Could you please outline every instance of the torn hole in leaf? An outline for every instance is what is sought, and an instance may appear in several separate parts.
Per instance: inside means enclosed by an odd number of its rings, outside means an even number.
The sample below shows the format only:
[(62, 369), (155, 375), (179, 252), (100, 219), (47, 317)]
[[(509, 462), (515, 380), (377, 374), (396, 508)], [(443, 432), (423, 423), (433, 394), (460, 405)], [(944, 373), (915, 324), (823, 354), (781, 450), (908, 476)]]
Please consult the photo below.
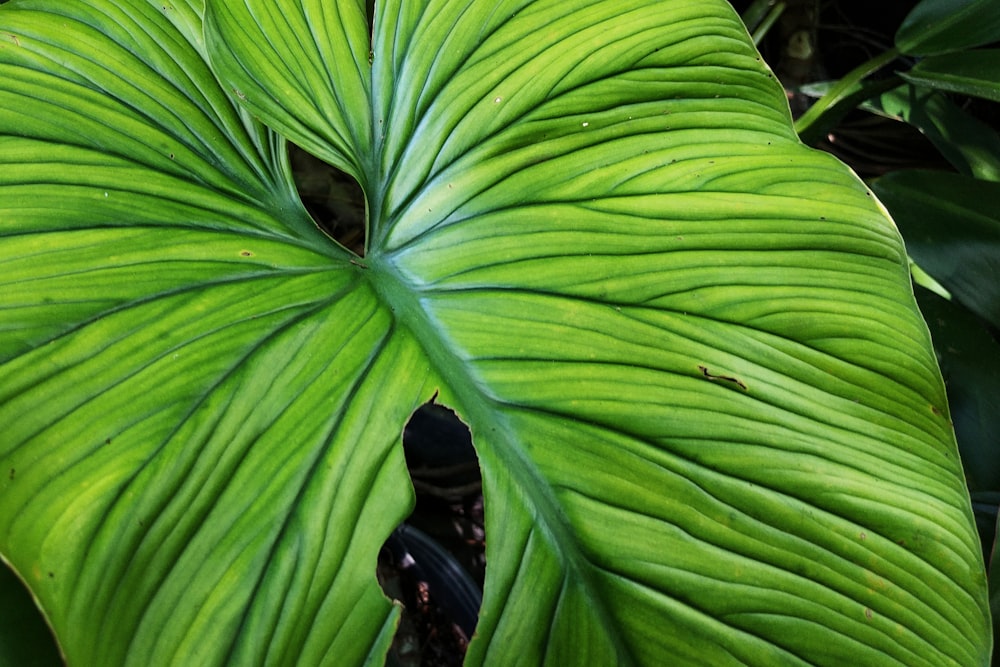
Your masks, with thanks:
[(404, 430), (403, 441), (407, 464), (417, 497), (413, 514), (391, 534), (380, 553), (377, 577), (386, 595), (403, 603), (404, 609), (392, 648), (390, 661), (402, 665), (460, 665), (477, 622), (485, 573), (485, 540), (480, 469), (469, 430), (451, 410), (431, 402), (415, 411)]
[(63, 665), (55, 638), (44, 616), (28, 588), (10, 566), (0, 559), (0, 607), (4, 615), (4, 627), (0, 635), (0, 663), (7, 665), (32, 665), (38, 667), (55, 667)]
[(293, 177), (299, 197), (319, 228), (336, 241), (359, 256), (365, 256), (365, 224), (366, 208), (364, 191), (352, 176), (333, 167), (290, 142), (288, 148)]

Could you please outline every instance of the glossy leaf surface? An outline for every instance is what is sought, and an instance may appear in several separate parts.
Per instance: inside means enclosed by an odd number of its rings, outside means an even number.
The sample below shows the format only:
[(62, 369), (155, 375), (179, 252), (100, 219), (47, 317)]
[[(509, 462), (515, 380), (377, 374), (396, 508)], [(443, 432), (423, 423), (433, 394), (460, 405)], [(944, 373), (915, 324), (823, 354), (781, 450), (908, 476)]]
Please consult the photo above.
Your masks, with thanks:
[(873, 182), (873, 188), (891, 209), (907, 240), (907, 249), (917, 263), (944, 286), (959, 301), (994, 327), (1000, 327), (1000, 284), (994, 279), (1000, 272), (1000, 219), (995, 204), (1000, 196), (1000, 184), (982, 181), (951, 173), (926, 170), (908, 170), (891, 173)]
[(1000, 181), (1000, 136), (995, 129), (968, 113), (942, 93), (913, 85), (907, 84), (884, 93), (864, 104), (864, 108), (907, 122), (921, 131), (960, 173), (980, 179), (995, 181)]
[[(483, 471), (489, 547), (486, 591), (470, 664), (856, 663), (971, 664), (990, 654), (984, 576), (938, 369), (910, 290), (901, 239), (863, 185), (842, 164), (797, 142), (781, 91), (725, 2), (427, 0), (379, 4), (370, 49), (364, 2), (207, 2), (202, 39), (200, 6), (120, 0), (14, 2), (1, 8), (0, 91), (11, 102), (0, 107), (0, 424), (0, 458), (0, 548), (38, 595), (70, 660), (80, 664), (353, 664), (382, 660), (398, 613), (380, 593), (373, 576), (376, 551), (412, 504), (398, 437), (412, 409), (435, 395), (469, 422)], [(281, 141), (266, 125), (357, 178), (369, 199), (367, 252), (356, 256), (318, 232), (294, 194)]]
[(1000, 102), (1000, 49), (981, 49), (929, 57), (919, 61), (910, 71), (901, 74), (908, 81), (946, 91)]
[(995, 42), (1000, 39), (1000, 15), (994, 0), (921, 0), (906, 17), (895, 35), (895, 46), (904, 53), (918, 55), (929, 55), (959, 51)]

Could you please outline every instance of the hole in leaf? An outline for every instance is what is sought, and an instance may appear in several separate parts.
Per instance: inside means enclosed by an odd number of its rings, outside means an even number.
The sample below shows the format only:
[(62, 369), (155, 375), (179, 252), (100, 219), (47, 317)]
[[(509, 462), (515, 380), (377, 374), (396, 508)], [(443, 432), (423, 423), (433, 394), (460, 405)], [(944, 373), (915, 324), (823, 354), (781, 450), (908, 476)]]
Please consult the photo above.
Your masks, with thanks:
[(305, 207), (319, 228), (336, 241), (359, 256), (363, 256), (365, 252), (365, 223), (366, 209), (364, 192), (353, 177), (333, 167), (289, 142), (289, 157), (296, 189)]
[[(7, 665), (31, 665), (37, 667), (61, 667), (63, 664), (56, 641), (42, 613), (36, 605), (31, 594), (18, 575), (2, 561), (0, 561), (0, 607), (3, 611), (4, 627), (0, 634), (0, 663)], [(48, 577), (54, 577), (54, 573), (48, 572)]]
[(460, 665), (477, 621), (485, 572), (485, 541), (481, 476), (470, 432), (452, 411), (436, 403), (429, 403), (416, 410), (404, 430), (403, 441), (407, 464), (417, 497), (415, 511), (387, 540), (380, 555), (378, 569), (379, 581), (386, 595), (403, 603), (404, 610), (391, 651), (396, 663), (402, 665)]

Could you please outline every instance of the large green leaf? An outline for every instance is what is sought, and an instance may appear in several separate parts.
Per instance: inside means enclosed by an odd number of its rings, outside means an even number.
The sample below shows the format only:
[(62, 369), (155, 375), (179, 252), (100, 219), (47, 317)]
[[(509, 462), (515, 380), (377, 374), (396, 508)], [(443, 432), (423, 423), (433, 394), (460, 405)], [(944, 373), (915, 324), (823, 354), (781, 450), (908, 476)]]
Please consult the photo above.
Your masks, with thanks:
[[(489, 566), (480, 621), (468, 660), (498, 664), (985, 664), (991, 648), (984, 574), (937, 366), (910, 290), (900, 237), (863, 186), (842, 164), (797, 142), (780, 89), (725, 2), (429, 0), (379, 3), (370, 52), (363, 1), (208, 1), (203, 42), (198, 2), (16, 0), (0, 8), (0, 424), (0, 550), (34, 590), (72, 664), (358, 664), (383, 657), (398, 613), (380, 593), (373, 575), (376, 551), (413, 502), (398, 441), (408, 414), (435, 394), (470, 424), (484, 474)], [(240, 106), (264, 123), (358, 179), (368, 196), (366, 256), (351, 255), (317, 230), (295, 197), (281, 141)]]

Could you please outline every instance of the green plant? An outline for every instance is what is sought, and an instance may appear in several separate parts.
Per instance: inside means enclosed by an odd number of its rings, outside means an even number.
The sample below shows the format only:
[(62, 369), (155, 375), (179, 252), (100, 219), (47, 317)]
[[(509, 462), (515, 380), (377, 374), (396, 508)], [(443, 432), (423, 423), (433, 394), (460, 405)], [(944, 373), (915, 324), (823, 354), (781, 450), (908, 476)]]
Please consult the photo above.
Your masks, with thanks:
[[(380, 592), (373, 576), (376, 551), (413, 502), (398, 442), (409, 413), (430, 398), (453, 407), (470, 426), (481, 463), (487, 510), (488, 572), (480, 623), (467, 661), (500, 664), (827, 663), (984, 664), (990, 648), (985, 580), (939, 372), (911, 292), (901, 240), (863, 185), (841, 163), (798, 142), (781, 92), (730, 7), (721, 2), (429, 0), (380, 4), (372, 18), (362, 2), (270, 1), (13, 0), (0, 8), (0, 375), (0, 552), (33, 590), (71, 664), (358, 664), (384, 657), (399, 611)], [(283, 136), (357, 179), (367, 196), (366, 253), (353, 254), (320, 232), (297, 199)]]
[[(995, 204), (1000, 196), (1000, 106), (1000, 18), (995, 3), (983, 0), (922, 0), (905, 16), (892, 38), (892, 44), (838, 80), (805, 86), (822, 97), (795, 124), (805, 142), (814, 142), (829, 132), (838, 137), (840, 119), (856, 108), (917, 128), (940, 153), (942, 169), (883, 167), (869, 183), (898, 224), (911, 259), (918, 301), (927, 319), (947, 385), (958, 442), (990, 572), (1000, 567), (994, 554), (1000, 484), (1000, 296), (996, 278), (1000, 223)], [(1000, 596), (993, 594), (993, 616), (998, 618)], [(991, 577), (991, 590), (1000, 590), (997, 577)]]

